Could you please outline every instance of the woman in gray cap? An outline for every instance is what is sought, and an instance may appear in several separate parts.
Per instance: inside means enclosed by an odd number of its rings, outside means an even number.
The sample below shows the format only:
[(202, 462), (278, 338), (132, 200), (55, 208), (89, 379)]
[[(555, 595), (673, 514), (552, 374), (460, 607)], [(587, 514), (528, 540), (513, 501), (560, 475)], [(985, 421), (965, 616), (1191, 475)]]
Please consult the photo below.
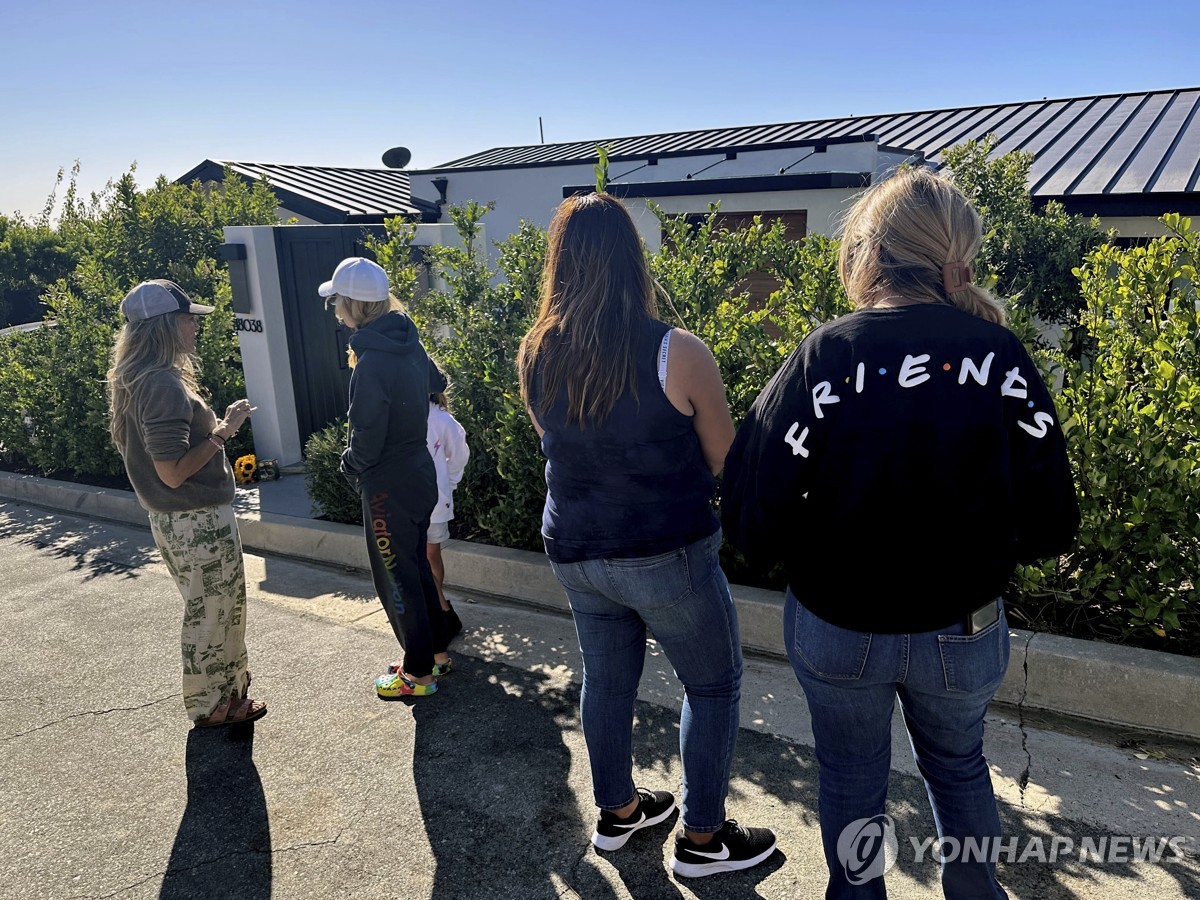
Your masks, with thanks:
[(154, 539), (183, 596), (182, 656), (184, 705), (195, 727), (216, 727), (253, 721), (267, 714), (266, 704), (246, 697), (250, 681), (244, 638), (246, 592), (242, 548), (231, 503), (235, 491), (233, 474), (223, 447), (254, 410), (245, 398), (230, 405), (220, 421), (201, 396), (193, 358), (201, 316), (213, 313), (213, 307), (195, 304), (177, 284), (159, 278), (136, 285), (121, 302), (126, 321), (113, 348), (107, 379), (111, 414), (111, 433), (141, 506), (147, 509)]
[(349, 437), (340, 468), (360, 492), (368, 553), (375, 587), (403, 652), (375, 682), (376, 695), (385, 700), (431, 695), (438, 690), (438, 678), (450, 672), (453, 664), (446, 652), (451, 636), (426, 552), (427, 531), (438, 494), (435, 467), (426, 445), (430, 364), (415, 325), (390, 294), (386, 271), (369, 259), (354, 257), (343, 260), (317, 292), (334, 306), (336, 317), (354, 332), (349, 341), (353, 371), (349, 388)]

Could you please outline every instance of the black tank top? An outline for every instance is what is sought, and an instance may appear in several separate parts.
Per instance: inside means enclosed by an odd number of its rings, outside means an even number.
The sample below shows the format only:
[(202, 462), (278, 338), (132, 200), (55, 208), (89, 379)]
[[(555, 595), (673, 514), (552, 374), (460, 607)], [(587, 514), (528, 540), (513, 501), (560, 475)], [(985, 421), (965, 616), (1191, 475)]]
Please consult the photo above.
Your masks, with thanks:
[[(584, 429), (566, 421), (567, 400), (565, 388), (550, 407), (534, 401), (534, 412), (545, 433), (541, 444), (546, 457), (547, 494), (541, 529), (549, 557), (560, 564), (600, 558), (638, 558), (668, 552), (713, 534), (720, 527), (710, 503), (716, 482), (706, 462), (690, 417), (678, 411), (666, 396), (658, 380), (657, 359), (662, 339), (671, 326), (648, 319), (639, 338), (636, 356), (637, 400), (628, 389), (602, 423), (589, 422)], [(534, 397), (541, 394), (539, 377)]]

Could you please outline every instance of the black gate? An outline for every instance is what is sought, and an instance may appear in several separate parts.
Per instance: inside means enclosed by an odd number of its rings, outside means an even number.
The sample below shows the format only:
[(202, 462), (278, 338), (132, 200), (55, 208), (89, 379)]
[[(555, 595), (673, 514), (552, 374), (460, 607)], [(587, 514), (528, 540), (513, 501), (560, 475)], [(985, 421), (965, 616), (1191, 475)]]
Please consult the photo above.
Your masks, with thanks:
[(338, 226), (296, 226), (275, 228), (280, 281), (300, 440), (303, 447), (310, 436), (346, 413), (350, 372), (345, 354), (349, 331), (336, 320), (317, 293), (318, 286), (329, 278), (341, 259), (352, 256), (374, 256), (364, 248), (367, 235), (383, 236), (383, 226)]

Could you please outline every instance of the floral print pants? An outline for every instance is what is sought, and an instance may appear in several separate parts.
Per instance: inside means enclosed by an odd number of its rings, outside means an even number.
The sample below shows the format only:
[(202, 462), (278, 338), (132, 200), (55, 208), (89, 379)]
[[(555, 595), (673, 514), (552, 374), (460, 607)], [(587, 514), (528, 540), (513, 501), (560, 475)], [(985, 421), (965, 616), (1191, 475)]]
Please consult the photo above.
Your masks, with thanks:
[(244, 564), (240, 539), (233, 507), (227, 505), (180, 512), (150, 512), (149, 517), (154, 540), (183, 597), (182, 649), (184, 706), (192, 721), (208, 716), (229, 694), (241, 694), (247, 686), (247, 657), (244, 639), (246, 594)]

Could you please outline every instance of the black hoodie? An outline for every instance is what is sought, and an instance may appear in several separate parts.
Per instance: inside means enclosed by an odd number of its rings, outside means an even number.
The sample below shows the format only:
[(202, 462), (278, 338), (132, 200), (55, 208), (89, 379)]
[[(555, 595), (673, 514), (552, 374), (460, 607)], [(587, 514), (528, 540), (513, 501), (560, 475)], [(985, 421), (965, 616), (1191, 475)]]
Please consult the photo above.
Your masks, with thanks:
[(400, 311), (391, 311), (355, 332), (348, 341), (357, 358), (349, 389), (349, 443), (342, 455), (341, 470), (361, 485), (403, 484), (415, 510), (428, 513), (436, 502), (436, 474), (426, 444), (429, 384), (429, 362), (413, 321)]

